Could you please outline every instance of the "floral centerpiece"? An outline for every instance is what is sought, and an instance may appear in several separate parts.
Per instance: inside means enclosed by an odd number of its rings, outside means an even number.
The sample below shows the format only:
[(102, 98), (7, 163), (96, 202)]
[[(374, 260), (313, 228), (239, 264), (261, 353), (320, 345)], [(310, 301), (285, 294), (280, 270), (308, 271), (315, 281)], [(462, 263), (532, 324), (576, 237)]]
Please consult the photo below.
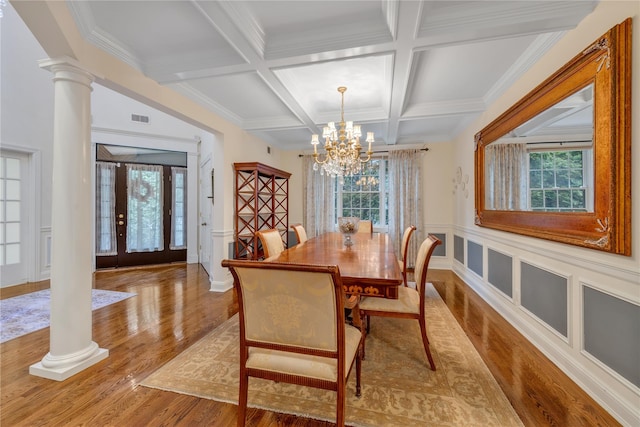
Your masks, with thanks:
[(344, 244), (348, 247), (353, 245), (353, 240), (352, 242), (351, 236), (357, 232), (359, 227), (359, 222), (361, 220), (357, 217), (338, 217), (338, 225), (339, 231), (343, 234), (344, 240)]

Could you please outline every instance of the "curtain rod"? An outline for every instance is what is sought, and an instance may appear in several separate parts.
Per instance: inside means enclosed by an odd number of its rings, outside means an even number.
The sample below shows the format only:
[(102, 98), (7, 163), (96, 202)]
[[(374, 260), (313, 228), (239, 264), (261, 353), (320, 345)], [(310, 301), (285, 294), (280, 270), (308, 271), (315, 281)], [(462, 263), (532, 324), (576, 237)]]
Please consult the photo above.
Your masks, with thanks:
[(589, 143), (594, 142), (591, 140), (577, 140), (573, 141), (552, 141), (528, 142), (524, 144), (529, 145), (537, 145), (546, 144), (550, 145), (557, 144), (559, 145), (577, 143)]
[[(380, 151), (373, 151), (372, 154), (381, 153), (389, 153), (389, 150), (384, 150)], [(429, 148), (422, 148), (418, 150), (421, 151), (429, 151)], [(299, 154), (298, 157), (302, 157), (304, 156), (303, 154)], [(393, 151), (395, 151), (394, 149)]]

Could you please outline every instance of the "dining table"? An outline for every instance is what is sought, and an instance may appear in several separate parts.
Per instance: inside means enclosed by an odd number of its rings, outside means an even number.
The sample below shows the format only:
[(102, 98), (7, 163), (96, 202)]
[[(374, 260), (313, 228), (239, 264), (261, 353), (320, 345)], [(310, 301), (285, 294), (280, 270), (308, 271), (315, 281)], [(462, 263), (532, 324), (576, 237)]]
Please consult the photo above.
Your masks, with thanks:
[(352, 246), (345, 246), (342, 233), (337, 232), (328, 232), (286, 249), (277, 256), (269, 258), (269, 261), (289, 263), (320, 265), (338, 265), (345, 293), (352, 295), (371, 296), (398, 299), (398, 288), (403, 282), (402, 272), (399, 267), (393, 243), (388, 234), (384, 233), (356, 233), (352, 235)]

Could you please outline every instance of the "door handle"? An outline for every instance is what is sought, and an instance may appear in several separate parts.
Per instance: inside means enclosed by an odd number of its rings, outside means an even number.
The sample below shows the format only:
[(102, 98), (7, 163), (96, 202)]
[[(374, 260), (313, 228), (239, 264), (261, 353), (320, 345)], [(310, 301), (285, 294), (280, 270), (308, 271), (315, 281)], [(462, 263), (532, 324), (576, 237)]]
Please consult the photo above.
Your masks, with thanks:
[(200, 225), (205, 226), (208, 224), (205, 222)]
[(119, 222), (118, 220), (118, 225), (122, 226), (123, 224), (124, 226), (124, 221), (120, 220)]

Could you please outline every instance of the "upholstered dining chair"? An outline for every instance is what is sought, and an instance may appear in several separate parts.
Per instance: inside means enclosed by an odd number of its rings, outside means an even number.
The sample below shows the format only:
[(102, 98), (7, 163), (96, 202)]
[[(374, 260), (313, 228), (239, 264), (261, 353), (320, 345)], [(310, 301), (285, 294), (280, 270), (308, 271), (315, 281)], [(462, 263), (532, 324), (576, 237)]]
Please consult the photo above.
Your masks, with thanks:
[(358, 233), (366, 233), (373, 234), (373, 230), (372, 221), (370, 220), (360, 220), (359, 223)]
[[(435, 371), (436, 367), (429, 348), (429, 341), (427, 336), (425, 314), (425, 291), (428, 265), (432, 254), (436, 246), (442, 243), (438, 238), (432, 235), (428, 235), (421, 245), (417, 255), (414, 273), (415, 277), (415, 289), (411, 286), (399, 286), (398, 291), (398, 299), (392, 299), (376, 297), (365, 297), (359, 302), (360, 316), (366, 319), (365, 333), (369, 331), (370, 325), (370, 316), (377, 316), (415, 319), (419, 321), (423, 344), (431, 369)], [(366, 343), (363, 343), (363, 359), (365, 356)]]
[(285, 249), (280, 232), (276, 229), (269, 229), (267, 230), (260, 230), (256, 232), (261, 242), (264, 253), (264, 257), (265, 259), (278, 256)]
[(299, 244), (303, 243), (307, 240), (308, 240), (305, 228), (302, 224), (295, 224), (290, 227), (294, 230)]
[(413, 224), (405, 229), (402, 240), (401, 245), (401, 257), (398, 261), (399, 266), (402, 272), (403, 278), (404, 286), (407, 286), (407, 260), (409, 243), (413, 233), (417, 229)]
[(344, 309), (345, 298), (341, 277), (337, 266), (327, 266), (281, 263), (270, 263), (242, 260), (222, 260), (222, 266), (230, 269), (233, 276), (239, 307), (240, 341), (240, 366), (238, 426), (244, 426), (248, 397), (248, 384), (251, 377), (336, 391), (336, 424), (344, 427), (346, 383), (355, 361), (356, 371), (356, 396), (360, 396), (362, 330), (345, 322)]

